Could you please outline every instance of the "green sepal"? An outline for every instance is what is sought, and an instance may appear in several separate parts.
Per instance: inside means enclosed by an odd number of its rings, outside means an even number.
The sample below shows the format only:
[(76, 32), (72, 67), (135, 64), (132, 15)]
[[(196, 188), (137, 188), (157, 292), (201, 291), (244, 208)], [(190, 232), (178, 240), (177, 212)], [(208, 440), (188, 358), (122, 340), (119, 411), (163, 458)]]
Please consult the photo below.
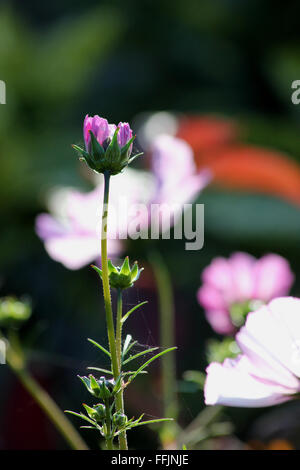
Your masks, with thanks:
[(82, 404), (86, 411), (89, 417), (94, 420), (98, 420), (96, 419), (97, 417), (97, 413), (94, 409), (83, 403), (84, 404)]
[(88, 152), (87, 152), (82, 148), (74, 144), (73, 143), (72, 148), (75, 150), (83, 157), (86, 158), (89, 156)]
[(121, 152), (117, 139), (119, 128), (117, 127), (115, 131), (111, 141), (106, 150), (105, 155), (108, 163), (112, 165), (112, 171), (115, 167), (116, 170), (120, 162)]
[(95, 396), (99, 397), (101, 393), (101, 387), (95, 378), (91, 373), (89, 376), (90, 382), (90, 386), (92, 391)]
[(89, 417), (97, 422), (100, 422), (104, 420), (105, 418), (106, 413), (105, 406), (102, 404), (95, 405), (93, 408), (83, 403), (83, 407), (84, 407)]
[(93, 394), (92, 390), (90, 386), (90, 381), (88, 377), (84, 376), (78, 376), (80, 375), (76, 376), (80, 379), (85, 386), (89, 392)]
[(94, 269), (98, 274), (101, 280), (102, 280), (102, 270), (96, 266), (95, 265), (91, 265), (92, 269)]
[[(123, 290), (133, 286), (134, 282), (138, 279), (140, 274), (143, 269), (138, 268), (137, 262), (135, 262), (131, 270), (128, 255), (124, 261), (121, 267), (117, 267), (113, 265), (113, 264), (109, 259), (108, 266), (110, 286), (114, 288)], [(94, 268), (98, 273), (98, 274), (102, 276), (102, 272), (98, 269)]]
[(123, 163), (125, 160), (128, 161), (128, 153), (129, 149), (136, 137), (137, 136), (133, 136), (127, 143), (126, 145), (121, 148), (121, 162)]
[(118, 274), (118, 270), (117, 269), (113, 264), (110, 259), (109, 261), (108, 259), (108, 272), (109, 274), (113, 273), (113, 272)]
[(104, 155), (105, 155), (105, 152), (102, 146), (98, 141), (92, 131), (89, 131), (91, 139), (91, 154), (95, 162), (95, 163), (99, 162)]
[(141, 152), (137, 154), (136, 154), (129, 158), (128, 163), (128, 165), (132, 163), (135, 159), (143, 155), (145, 153)]
[(120, 274), (123, 275), (127, 276), (127, 275), (131, 273), (129, 262), (129, 259), (127, 255), (120, 269)]

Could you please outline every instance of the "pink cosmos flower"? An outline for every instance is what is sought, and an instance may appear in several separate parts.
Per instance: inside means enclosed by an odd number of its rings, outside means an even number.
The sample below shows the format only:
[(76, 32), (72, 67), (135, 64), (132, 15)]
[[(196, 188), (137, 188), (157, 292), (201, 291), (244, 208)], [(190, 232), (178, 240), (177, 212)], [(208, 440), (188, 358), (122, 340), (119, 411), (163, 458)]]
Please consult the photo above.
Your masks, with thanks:
[(235, 359), (226, 359), (223, 364), (217, 363), (211, 363), (206, 370), (207, 376), (204, 389), (206, 405), (220, 405), (240, 407), (261, 407), (275, 405), (293, 399), (300, 391), (300, 298), (282, 297), (273, 300), (267, 305), (263, 306), (256, 311), (248, 315), (245, 325), (235, 337), (242, 354)]
[[(88, 152), (90, 152), (90, 147), (91, 141), (90, 130), (94, 134), (99, 144), (103, 146), (103, 145), (107, 139), (111, 139), (117, 127), (119, 128), (118, 138), (117, 136), (118, 143), (120, 147), (124, 147), (127, 143), (132, 137), (132, 131), (128, 123), (124, 123), (120, 122), (117, 126), (114, 124), (109, 124), (107, 120), (97, 115), (91, 117), (88, 115), (85, 116), (83, 127), (83, 132), (86, 150)], [(132, 145), (129, 151), (131, 152)]]
[(210, 181), (212, 177), (211, 173), (208, 169), (198, 172), (195, 163), (192, 149), (188, 143), (181, 139), (165, 134), (161, 134), (154, 139), (151, 151), (151, 168), (156, 179), (156, 190), (152, 202), (156, 203), (178, 204), (182, 207), (184, 203), (191, 202)]
[[(101, 231), (100, 218), (101, 217), (100, 210), (101, 192), (100, 188), (98, 188), (88, 193), (84, 193), (74, 190), (66, 190), (60, 195), (56, 194), (59, 207), (58, 214), (52, 215), (45, 213), (38, 216), (36, 220), (36, 231), (40, 238), (44, 241), (46, 250), (53, 259), (60, 262), (70, 269), (77, 269), (100, 258), (100, 235)], [(108, 240), (108, 250), (111, 256), (117, 255), (120, 251), (120, 242), (117, 240)]]
[(202, 274), (202, 279), (203, 283), (198, 291), (197, 296), (199, 303), (203, 306), (208, 321), (216, 332), (222, 334), (230, 334), (234, 333), (236, 329), (233, 323), (231, 315), (235, 306), (243, 305), (247, 311), (249, 301), (259, 301), (263, 303), (267, 302), (274, 298), (288, 294), (294, 279), (288, 262), (281, 256), (274, 254), (269, 254), (257, 259), (246, 253), (237, 252), (233, 254), (227, 259), (220, 257), (214, 259), (209, 266), (205, 268)]

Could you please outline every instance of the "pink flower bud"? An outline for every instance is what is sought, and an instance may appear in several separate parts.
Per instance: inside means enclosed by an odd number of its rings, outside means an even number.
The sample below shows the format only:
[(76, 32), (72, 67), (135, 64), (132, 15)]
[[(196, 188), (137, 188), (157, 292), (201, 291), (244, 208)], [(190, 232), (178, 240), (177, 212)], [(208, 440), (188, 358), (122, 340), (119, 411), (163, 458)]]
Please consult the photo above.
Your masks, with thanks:
[[(121, 148), (125, 146), (132, 137), (132, 131), (128, 123), (124, 123), (120, 122), (118, 125), (119, 130), (120, 128), (118, 135), (118, 143)], [(132, 145), (131, 144), (129, 154), (131, 153), (132, 149)]]
[(107, 120), (96, 115), (94, 117), (90, 117), (86, 115), (83, 128), (84, 138), (86, 149), (89, 153), (90, 149), (90, 143), (91, 139), (90, 135), (90, 131), (92, 131), (101, 146), (105, 140), (113, 134), (111, 126), (108, 124)]

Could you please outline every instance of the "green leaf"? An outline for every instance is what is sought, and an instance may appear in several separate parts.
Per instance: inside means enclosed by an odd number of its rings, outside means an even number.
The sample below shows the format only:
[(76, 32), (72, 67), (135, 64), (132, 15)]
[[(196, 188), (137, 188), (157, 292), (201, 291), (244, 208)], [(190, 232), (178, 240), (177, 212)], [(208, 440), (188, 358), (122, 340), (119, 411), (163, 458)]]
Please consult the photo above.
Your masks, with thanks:
[(82, 413), (78, 413), (68, 410), (63, 411), (66, 413), (71, 414), (80, 418), (86, 421), (95, 426), (96, 425), (95, 421), (89, 418)]
[(134, 424), (131, 426), (132, 428), (135, 427), (150, 424), (155, 423), (169, 421), (174, 421), (174, 419), (172, 418), (160, 418), (162, 419), (157, 419), (149, 420), (137, 423), (138, 424)]
[(94, 370), (100, 372), (102, 372), (106, 374), (113, 375), (113, 372), (109, 370), (101, 368), (95, 367), (87, 367), (88, 370)]
[(95, 341), (89, 338), (88, 337), (88, 341), (92, 343), (93, 345), (97, 347), (103, 352), (111, 358), (111, 356), (110, 352), (98, 343)]
[(141, 356), (149, 353), (160, 348), (156, 347), (153, 347), (146, 350), (142, 351), (138, 353), (133, 356), (131, 356), (123, 362), (123, 366), (124, 365), (129, 362)]
[(98, 427), (94, 426), (80, 426), (80, 429), (91, 429), (98, 430)]
[(148, 302), (149, 301), (144, 301), (140, 303), (135, 306), (125, 314), (122, 318), (121, 322), (124, 323), (133, 312), (137, 309), (143, 305), (147, 304)]
[(134, 375), (129, 378), (128, 383), (132, 382), (136, 376), (152, 362), (161, 356), (169, 352), (173, 351), (177, 349), (177, 347), (171, 347), (159, 353), (150, 359), (145, 363), (136, 371)]
[[(87, 367), (88, 370), (94, 370), (100, 372), (102, 372), (106, 374), (113, 375), (112, 371), (107, 370), (102, 368), (94, 367)], [(125, 371), (127, 372), (122, 372), (122, 376), (127, 376), (132, 374), (136, 372), (134, 371)], [(146, 374), (149, 372), (145, 371), (141, 371), (140, 374)]]

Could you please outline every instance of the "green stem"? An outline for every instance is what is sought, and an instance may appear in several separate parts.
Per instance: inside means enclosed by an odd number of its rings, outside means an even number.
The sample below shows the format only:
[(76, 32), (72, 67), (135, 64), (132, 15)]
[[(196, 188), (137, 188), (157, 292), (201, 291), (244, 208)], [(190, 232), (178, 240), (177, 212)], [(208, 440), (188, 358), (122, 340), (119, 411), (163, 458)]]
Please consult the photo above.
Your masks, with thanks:
[[(122, 366), (122, 290), (118, 288), (117, 299), (117, 310), (116, 343), (117, 351), (119, 367), (120, 373)], [(117, 410), (123, 414), (124, 414), (124, 405), (123, 390), (122, 388), (118, 394), (117, 393), (116, 400)], [(121, 450), (128, 450), (126, 431), (119, 434), (119, 445)]]
[[(106, 172), (104, 175), (104, 194), (103, 203), (102, 220), (101, 243), (102, 280), (103, 286), (103, 290), (108, 336), (110, 353), (111, 353), (112, 370), (115, 381), (117, 380), (121, 371), (121, 359), (118, 360), (117, 347), (116, 342), (112, 308), (111, 299), (108, 269), (107, 244), (107, 221), (108, 213), (109, 191), (110, 174)], [(124, 408), (123, 401), (123, 389), (116, 396), (116, 410), (122, 413)], [(120, 436), (119, 441), (119, 446), (120, 450), (126, 450), (127, 448), (126, 433), (125, 435), (125, 439)], [(121, 337), (120, 342), (121, 344)]]
[(115, 379), (117, 379), (119, 374), (119, 370), (117, 356), (114, 326), (109, 282), (107, 248), (107, 221), (108, 213), (109, 191), (110, 173), (104, 173), (104, 182), (105, 180), (103, 201), (102, 220), (101, 243), (101, 253), (102, 275), (102, 281), (106, 318), (108, 338), (112, 364), (112, 371)]
[(122, 363), (122, 314), (122, 290), (118, 288), (117, 295), (117, 312), (116, 333), (116, 343), (118, 359), (118, 363), (121, 371)]
[[(150, 254), (149, 259), (153, 269), (157, 287), (159, 304), (160, 318), (160, 347), (165, 348), (173, 347), (175, 343), (175, 320), (174, 303), (171, 280), (167, 267), (162, 257), (159, 252), (155, 251)], [(175, 352), (172, 351), (162, 357), (163, 402), (164, 411), (164, 416), (174, 418), (175, 421), (178, 416), (178, 404), (176, 378), (176, 359)], [(165, 424), (165, 429), (162, 430), (162, 436), (166, 435), (165, 439), (165, 445), (175, 437), (176, 431), (176, 424), (173, 422)]]
[(7, 363), (29, 393), (49, 418), (60, 433), (68, 443), (73, 450), (88, 450), (88, 448), (79, 434), (54, 401), (48, 394), (29, 373), (25, 366), (23, 355), (18, 343), (18, 348), (14, 348), (10, 343), (9, 345), (6, 358)]
[(111, 435), (112, 430), (111, 428), (111, 424), (110, 409), (109, 400), (105, 400), (106, 416), (106, 433), (105, 437), (107, 448), (107, 450), (113, 450), (113, 438)]

